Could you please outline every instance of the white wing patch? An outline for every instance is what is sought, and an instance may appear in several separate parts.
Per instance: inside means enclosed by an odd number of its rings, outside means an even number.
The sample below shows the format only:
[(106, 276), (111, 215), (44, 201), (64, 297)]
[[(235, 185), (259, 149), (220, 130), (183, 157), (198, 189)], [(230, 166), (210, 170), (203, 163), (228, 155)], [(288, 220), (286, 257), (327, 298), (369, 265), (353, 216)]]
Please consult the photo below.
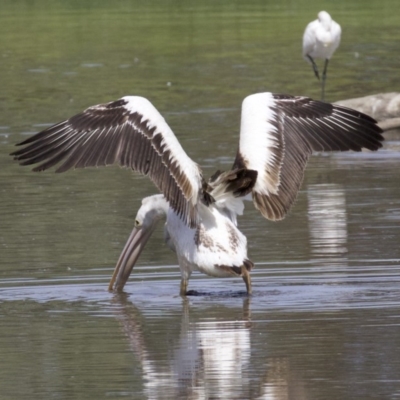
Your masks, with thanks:
[(242, 105), (242, 113), (240, 135), (239, 151), (244, 160), (247, 169), (256, 170), (258, 174), (257, 182), (254, 188), (255, 191), (264, 194), (272, 193), (276, 194), (279, 186), (279, 171), (282, 158), (283, 143), (277, 128), (278, 116), (271, 108), (275, 105), (275, 101), (271, 93), (258, 93), (245, 98)]

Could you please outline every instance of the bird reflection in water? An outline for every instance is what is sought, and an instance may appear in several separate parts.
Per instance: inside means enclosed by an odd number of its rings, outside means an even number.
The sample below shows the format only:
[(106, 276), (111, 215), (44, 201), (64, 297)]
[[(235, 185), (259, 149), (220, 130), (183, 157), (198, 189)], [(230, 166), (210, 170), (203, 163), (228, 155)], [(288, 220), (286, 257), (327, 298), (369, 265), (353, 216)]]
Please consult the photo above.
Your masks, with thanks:
[[(148, 399), (266, 399), (273, 400), (306, 399), (304, 386), (300, 378), (291, 370), (289, 360), (285, 357), (264, 357), (257, 352), (252, 352), (251, 343), (252, 327), (249, 298), (244, 299), (240, 317), (222, 321), (220, 317), (213, 319), (208, 312), (206, 318), (199, 317), (199, 312), (190, 313), (190, 302), (186, 299), (182, 299), (182, 310), (176, 314), (180, 320), (180, 324), (174, 323), (175, 316), (166, 315), (167, 321), (160, 322), (159, 315), (156, 320), (151, 317), (146, 318), (136, 306), (129, 302), (124, 294), (116, 294), (115, 300), (120, 306), (116, 308), (117, 317), (128, 340), (130, 348), (139, 362), (142, 371), (143, 393)], [(154, 328), (154, 324), (161, 323), (169, 327), (165, 332)]]
[(347, 240), (348, 236), (347, 229), (347, 225), (346, 202), (344, 188), (338, 184), (317, 184), (313, 185), (309, 185), (307, 193), (308, 201), (308, 214), (311, 250), (314, 259), (328, 258), (338, 258), (342, 263), (347, 252)]

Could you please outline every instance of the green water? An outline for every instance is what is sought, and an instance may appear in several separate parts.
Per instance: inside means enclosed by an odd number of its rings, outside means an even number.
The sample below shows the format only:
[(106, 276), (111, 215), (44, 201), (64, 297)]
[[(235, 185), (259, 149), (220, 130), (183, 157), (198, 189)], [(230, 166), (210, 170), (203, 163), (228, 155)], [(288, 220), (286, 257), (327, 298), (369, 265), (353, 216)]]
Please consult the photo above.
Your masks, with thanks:
[(154, 399), (395, 399), (400, 397), (400, 284), (400, 229), (399, 140), (389, 141), (379, 153), (316, 155), (310, 162), (299, 199), (290, 216), (281, 223), (266, 222), (250, 205), (239, 225), (248, 238), (250, 255), (256, 266), (253, 275), (254, 296), (249, 301), (239, 295), (244, 289), (242, 280), (210, 278), (195, 274), (189, 285), (204, 294), (183, 301), (178, 295), (179, 273), (175, 256), (162, 243), (161, 226), (141, 257), (123, 296), (115, 296), (106, 290), (115, 263), (131, 229), (141, 198), (156, 192), (151, 182), (118, 168), (80, 170), (57, 175), (51, 172), (36, 174), (14, 163), (9, 155), (18, 141), (91, 105), (113, 100), (127, 94), (144, 95), (160, 110), (190, 156), (201, 165), (207, 177), (218, 168), (230, 168), (237, 147), (241, 100), (251, 92), (270, 91), (319, 97), (320, 88), (309, 65), (301, 58), (301, 39), (305, 26), (324, 8), (342, 25), (342, 41), (329, 66), (326, 95), (329, 101), (400, 90), (400, 21), (398, 1), (168, 1), (2, 1), (0, 7), (0, 220), (0, 399), (82, 399), (113, 398)]

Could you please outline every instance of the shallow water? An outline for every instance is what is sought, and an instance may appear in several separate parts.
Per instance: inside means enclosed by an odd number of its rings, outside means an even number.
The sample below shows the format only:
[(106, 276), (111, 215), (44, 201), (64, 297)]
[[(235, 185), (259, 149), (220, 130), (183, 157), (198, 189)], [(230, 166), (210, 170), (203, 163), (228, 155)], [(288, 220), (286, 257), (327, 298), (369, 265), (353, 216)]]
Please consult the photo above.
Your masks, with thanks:
[(79, 399), (110, 398), (158, 399), (400, 399), (400, 188), (398, 174), (400, 163), (400, 140), (387, 141), (380, 152), (317, 154), (311, 159), (297, 203), (285, 221), (274, 223), (265, 220), (249, 205), (239, 223), (249, 242), (249, 253), (256, 266), (252, 274), (254, 295), (248, 300), (242, 279), (217, 279), (194, 273), (189, 286), (199, 294), (183, 299), (178, 296), (179, 272), (174, 255), (162, 243), (161, 226), (143, 253), (124, 294), (115, 296), (106, 290), (116, 260), (130, 232), (141, 198), (156, 191), (145, 178), (114, 168), (72, 171), (65, 174), (33, 173), (26, 167), (19, 167), (8, 155), (17, 141), (88, 106), (129, 94), (147, 96), (165, 116), (187, 152), (202, 166), (206, 177), (219, 168), (230, 168), (237, 147), (240, 103), (247, 94), (266, 90), (319, 97), (319, 86), (310, 68), (300, 57), (301, 36), (305, 26), (323, 6), (343, 25), (343, 41), (328, 70), (327, 97), (330, 101), (399, 89), (400, 36), (397, 1), (323, 4), (309, 1), (288, 2), (242, 1), (155, 2), (57, 1), (16, 2), (4, 0), (0, 17), (2, 86), (0, 116), (0, 216), (0, 399)]

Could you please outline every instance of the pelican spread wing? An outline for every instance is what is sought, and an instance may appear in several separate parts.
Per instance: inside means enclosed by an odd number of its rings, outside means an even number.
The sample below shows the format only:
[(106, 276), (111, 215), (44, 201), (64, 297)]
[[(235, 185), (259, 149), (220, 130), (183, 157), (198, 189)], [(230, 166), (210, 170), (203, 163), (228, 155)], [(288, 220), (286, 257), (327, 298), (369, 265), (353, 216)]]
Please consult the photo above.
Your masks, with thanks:
[(279, 220), (284, 218), (295, 200), (302, 181), (306, 164), (313, 151), (344, 151), (348, 150), (359, 151), (364, 147), (370, 150), (376, 150), (382, 146), (381, 131), (374, 119), (357, 111), (304, 97), (298, 97), (268, 93), (259, 93), (247, 97), (243, 102), (239, 148), (233, 168), (244, 168), (257, 171), (258, 177), (252, 191), (253, 203), (266, 219)]
[[(186, 154), (164, 119), (148, 100), (140, 97), (124, 97), (116, 101), (91, 107), (69, 119), (46, 129), (21, 143), (25, 147), (11, 154), (24, 165), (39, 164), (33, 169), (40, 172), (58, 164), (58, 173), (74, 168), (115, 164), (130, 168), (150, 177), (163, 194), (144, 199), (135, 219), (135, 226), (118, 260), (109, 286), (110, 290), (122, 290), (142, 250), (160, 218), (166, 217), (167, 243), (177, 253), (181, 272), (180, 294), (186, 296), (189, 276), (194, 269), (212, 276), (242, 275), (248, 294), (252, 292), (249, 272), (254, 264), (248, 259), (246, 237), (237, 229), (236, 216), (243, 212), (243, 200), (251, 194), (256, 208), (269, 220), (283, 219), (294, 202), (301, 184), (307, 161), (313, 151), (377, 150), (381, 146), (382, 132), (373, 119), (356, 111), (303, 97), (260, 93), (246, 97), (243, 102), (239, 148), (231, 170), (224, 172), (217, 171), (206, 184), (200, 169)], [(169, 213), (170, 206), (176, 213)], [(202, 202), (206, 207), (198, 206)]]
[(212, 176), (208, 184), (204, 183), (199, 166), (189, 158), (162, 116), (148, 100), (142, 97), (128, 96), (113, 102), (93, 106), (67, 120), (49, 128), (18, 144), (27, 146), (11, 154), (24, 165), (40, 163), (33, 171), (41, 171), (61, 163), (55, 172), (63, 172), (69, 169), (115, 164), (130, 168), (150, 177), (166, 198), (174, 211), (192, 228), (198, 223), (197, 205), (200, 200), (207, 205), (213, 203), (230, 213), (232, 221), (243, 211), (242, 198), (251, 192), (255, 206), (268, 220), (282, 220), (296, 199), (303, 177), (306, 164), (313, 151), (341, 151), (350, 150), (359, 151), (364, 147), (371, 150), (378, 150), (383, 139), (374, 120), (366, 115), (353, 110), (303, 97), (265, 93), (258, 93), (247, 97), (243, 100), (239, 148), (232, 170), (224, 173), (218, 172)]
[(130, 168), (148, 176), (165, 196), (176, 213), (190, 226), (195, 226), (197, 219), (197, 204), (202, 182), (201, 170), (187, 155), (162, 116), (147, 99), (135, 96), (127, 96), (113, 102), (93, 106), (80, 113), (37, 134), (18, 144), (27, 146), (11, 154), (24, 165), (39, 164), (33, 171), (42, 171), (61, 163), (55, 172), (63, 172), (71, 168), (82, 168), (92, 166), (102, 166), (114, 164)]

